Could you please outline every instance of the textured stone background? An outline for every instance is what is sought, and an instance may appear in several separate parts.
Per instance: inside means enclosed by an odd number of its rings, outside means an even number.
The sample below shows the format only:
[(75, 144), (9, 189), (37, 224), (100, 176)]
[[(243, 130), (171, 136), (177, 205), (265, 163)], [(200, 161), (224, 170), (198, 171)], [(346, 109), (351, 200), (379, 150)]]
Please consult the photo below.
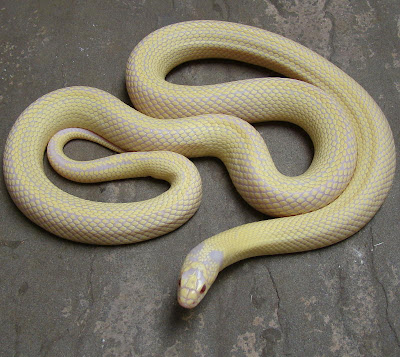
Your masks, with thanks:
[[(205, 300), (194, 311), (186, 311), (177, 306), (175, 285), (183, 258), (191, 248), (209, 236), (237, 225), (262, 219), (262, 215), (250, 208), (236, 193), (221, 161), (207, 158), (194, 160), (204, 181), (204, 198), (200, 209), (193, 219), (181, 228), (165, 237), (141, 244), (121, 247), (95, 247), (72, 243), (55, 237), (28, 221), (12, 203), (2, 180), (0, 184), (1, 206), (0, 256), (0, 356), (384, 356), (400, 356), (400, 206), (400, 185), (398, 176), (386, 202), (374, 219), (354, 237), (332, 247), (302, 254), (251, 259), (238, 263), (222, 272)], [(387, 115), (399, 148), (400, 54), (400, 8), (397, 0), (244, 0), (188, 0), (87, 1), (69, 0), (4, 0), (0, 2), (1, 48), (1, 93), (1, 155), (7, 134), (18, 115), (35, 99), (57, 88), (74, 85), (86, 85), (104, 89), (128, 103), (124, 82), (124, 67), (130, 51), (145, 35), (164, 25), (190, 19), (216, 19), (233, 21), (268, 29), (298, 41), (331, 60), (366, 88)], [(313, 146), (303, 131), (291, 125), (271, 123), (258, 126), (280, 170), (291, 175), (304, 172), (311, 159)], [(81, 185), (69, 182), (55, 175), (46, 165), (49, 176), (60, 187), (81, 197), (107, 201), (140, 200), (154, 196), (167, 189), (167, 184), (153, 180), (141, 179), (95, 185)], [(174, 83), (205, 84), (269, 75), (266, 70), (233, 62), (210, 60), (185, 64), (172, 71), (168, 78)], [(92, 144), (77, 142), (68, 145), (67, 151), (73, 158), (88, 159), (110, 154), (107, 150)]]

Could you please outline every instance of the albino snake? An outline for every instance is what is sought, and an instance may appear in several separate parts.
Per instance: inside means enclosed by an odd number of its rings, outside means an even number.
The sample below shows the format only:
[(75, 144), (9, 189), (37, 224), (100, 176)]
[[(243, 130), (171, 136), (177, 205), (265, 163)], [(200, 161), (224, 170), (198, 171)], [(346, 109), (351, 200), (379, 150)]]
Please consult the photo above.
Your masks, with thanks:
[[(185, 307), (195, 307), (204, 296), (220, 270), (239, 260), (254, 256), (305, 251), (331, 245), (350, 236), (362, 228), (376, 213), (390, 189), (395, 169), (395, 152), (391, 130), (381, 110), (365, 90), (338, 68), (312, 51), (284, 37), (249, 26), (217, 21), (190, 21), (165, 27), (151, 34), (139, 43), (130, 56), (126, 71), (129, 95), (137, 111), (101, 90), (87, 87), (74, 87), (57, 90), (38, 99), (21, 114), (10, 132), (4, 153), (4, 174), (8, 190), (17, 207), (35, 223), (58, 236), (76, 241), (95, 244), (121, 244), (137, 242), (163, 235), (179, 227), (195, 213), (201, 201), (201, 181), (195, 166), (185, 157), (216, 156), (224, 162), (238, 191), (250, 205), (269, 215), (286, 217), (246, 224), (218, 234), (195, 247), (185, 259), (178, 286), (178, 302)], [(65, 193), (50, 182), (43, 171), (43, 157), (47, 144), (49, 160), (57, 171), (68, 178), (81, 182), (96, 182), (133, 177), (149, 176), (168, 181), (171, 186), (168, 191), (155, 198), (140, 202), (126, 203), (105, 203), (88, 201)], [(289, 121), (303, 127), (311, 137), (315, 150), (313, 162), (305, 173), (296, 177), (287, 177), (278, 172), (260, 135), (249, 123), (267, 120)], [(185, 61), (209, 57), (233, 59), (269, 68), (291, 78), (262, 78), (205, 86), (186, 86), (168, 83), (164, 77), (174, 67)], [(66, 142), (75, 138), (93, 140), (122, 153), (98, 160), (79, 162), (67, 158), (62, 151)], [(179, 118), (174, 120), (164, 120), (160, 118)]]

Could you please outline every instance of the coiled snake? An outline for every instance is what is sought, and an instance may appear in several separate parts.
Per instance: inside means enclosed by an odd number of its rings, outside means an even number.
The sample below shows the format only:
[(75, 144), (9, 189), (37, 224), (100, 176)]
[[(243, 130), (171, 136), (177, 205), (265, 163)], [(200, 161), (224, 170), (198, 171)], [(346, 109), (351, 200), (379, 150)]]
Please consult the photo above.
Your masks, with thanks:
[[(391, 185), (395, 169), (395, 152), (391, 130), (381, 110), (365, 90), (338, 68), (312, 51), (282, 36), (249, 26), (217, 21), (189, 21), (168, 26), (154, 32), (141, 41), (130, 55), (126, 72), (129, 95), (138, 112), (102, 90), (86, 87), (74, 87), (57, 90), (38, 99), (21, 114), (9, 134), (4, 155), (4, 174), (8, 190), (17, 207), (35, 223), (58, 236), (76, 241), (95, 244), (121, 244), (137, 242), (159, 236), (176, 229), (195, 213), (201, 201), (201, 181), (195, 166), (185, 157), (216, 156), (224, 162), (237, 189), (249, 204), (268, 215), (284, 217), (247, 224), (218, 234), (195, 247), (185, 259), (178, 286), (178, 302), (185, 307), (194, 307), (200, 302), (221, 270), (236, 261), (254, 256), (304, 251), (323, 247), (345, 239), (361, 229), (376, 213), (386, 196)], [(50, 182), (43, 170), (43, 157), (47, 144), (49, 161), (60, 174), (80, 182), (96, 182), (133, 177), (151, 176), (168, 181), (171, 186), (168, 191), (153, 199), (131, 203), (105, 203), (88, 201), (65, 193)], [(276, 169), (261, 137), (248, 122), (286, 120), (301, 126), (308, 132), (313, 141), (315, 152), (312, 164), (303, 175), (287, 178)], [(207, 86), (186, 86), (168, 83), (164, 78), (172, 68), (185, 61), (209, 57), (227, 58), (267, 67), (290, 78), (261, 78)], [(75, 162), (63, 154), (64, 143), (75, 138), (85, 138), (102, 144), (121, 153), (110, 157), (86, 162)]]

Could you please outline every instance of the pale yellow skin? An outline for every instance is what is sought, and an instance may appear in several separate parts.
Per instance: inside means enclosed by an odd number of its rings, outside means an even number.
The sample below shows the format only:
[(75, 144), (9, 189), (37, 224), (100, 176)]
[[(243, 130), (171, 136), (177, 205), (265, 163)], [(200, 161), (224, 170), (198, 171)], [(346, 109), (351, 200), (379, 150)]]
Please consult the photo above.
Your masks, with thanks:
[[(233, 263), (252, 256), (297, 252), (320, 248), (341, 241), (361, 229), (376, 213), (390, 189), (395, 169), (395, 153), (392, 134), (383, 114), (375, 102), (356, 82), (335, 66), (310, 50), (288, 39), (260, 29), (232, 23), (212, 21), (193, 21), (168, 26), (149, 35), (134, 49), (128, 61), (127, 72), (128, 91), (137, 112), (107, 93), (89, 87), (75, 87), (58, 90), (39, 99), (23, 112), (13, 127), (7, 140), (4, 157), (5, 180), (12, 199), (27, 217), (52, 233), (71, 240), (95, 244), (126, 244), (156, 237), (169, 232), (186, 222), (197, 211), (201, 198), (201, 181), (195, 166), (184, 157), (217, 156), (224, 162), (238, 191), (249, 204), (266, 214), (285, 217), (243, 225), (211, 237), (192, 250), (183, 264), (178, 291), (178, 302), (187, 309), (196, 306), (208, 291), (220, 270)], [(172, 187), (162, 195), (147, 201), (130, 203), (106, 203), (87, 201), (65, 193), (50, 182), (43, 171), (43, 154), (48, 143), (48, 156), (54, 168), (63, 175), (79, 182), (96, 182), (131, 177), (150, 176), (169, 181)], [(298, 124), (310, 134), (315, 148), (315, 157), (308, 171), (298, 177), (286, 177), (277, 171), (262, 139), (255, 129), (243, 120), (250, 122), (270, 120), (285, 120)], [(175, 66), (185, 61), (210, 57), (229, 58), (267, 67), (294, 79), (267, 78), (204, 86), (183, 86), (165, 82), (165, 75)], [(154, 151), (123, 153), (91, 162), (75, 162), (62, 153), (64, 143), (77, 137), (95, 141), (116, 151)], [(166, 120), (160, 118), (180, 118), (197, 115), (191, 118)]]

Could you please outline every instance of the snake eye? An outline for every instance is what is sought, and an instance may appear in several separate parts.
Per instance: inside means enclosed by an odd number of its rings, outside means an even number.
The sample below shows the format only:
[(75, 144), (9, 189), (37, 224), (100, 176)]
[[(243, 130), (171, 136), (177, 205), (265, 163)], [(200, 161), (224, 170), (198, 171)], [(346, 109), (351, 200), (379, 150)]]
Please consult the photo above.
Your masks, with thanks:
[(181, 284), (181, 279), (179, 279), (178, 281), (178, 285), (180, 288)]
[(204, 284), (201, 289), (200, 292), (200, 293), (204, 293), (206, 289), (206, 285)]

